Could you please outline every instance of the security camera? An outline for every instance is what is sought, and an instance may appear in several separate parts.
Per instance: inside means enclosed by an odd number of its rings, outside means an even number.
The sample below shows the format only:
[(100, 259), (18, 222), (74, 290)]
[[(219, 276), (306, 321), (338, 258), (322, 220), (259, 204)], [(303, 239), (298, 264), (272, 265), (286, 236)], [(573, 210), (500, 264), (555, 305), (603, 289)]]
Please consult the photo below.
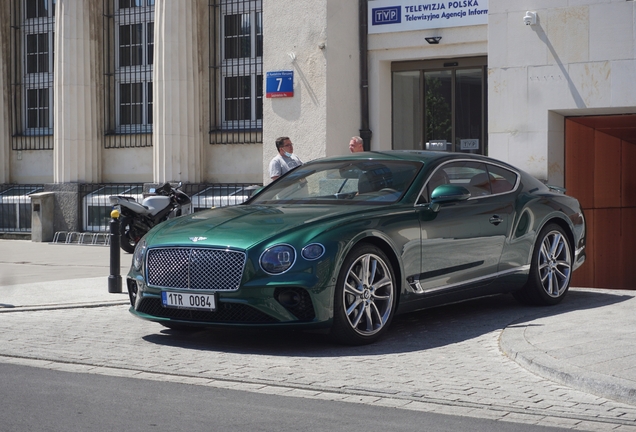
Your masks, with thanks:
[(523, 19), (525, 25), (535, 25), (537, 21), (537, 16), (536, 12), (530, 11), (526, 11), (526, 13)]

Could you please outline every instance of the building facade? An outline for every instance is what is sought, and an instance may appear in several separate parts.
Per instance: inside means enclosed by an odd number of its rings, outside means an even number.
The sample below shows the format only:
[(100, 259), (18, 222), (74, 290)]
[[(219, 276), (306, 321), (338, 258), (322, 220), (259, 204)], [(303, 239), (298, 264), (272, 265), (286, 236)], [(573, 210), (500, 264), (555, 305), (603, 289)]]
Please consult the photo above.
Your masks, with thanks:
[[(0, 6), (0, 184), (43, 183), (72, 196), (76, 184), (103, 182), (268, 182), (267, 165), (276, 152), (274, 142), (278, 136), (291, 136), (297, 155), (303, 160), (346, 153), (350, 136), (362, 135), (368, 150), (425, 149), (479, 153), (509, 162), (545, 181), (565, 188), (583, 202), (597, 255), (585, 267), (590, 285), (626, 286), (635, 281), (626, 272), (627, 248), (636, 238), (628, 220), (636, 220), (636, 179), (630, 168), (636, 160), (636, 3), (632, 0), (460, 0), (456, 1), (356, 0), (283, 1), (276, 0), (6, 0)], [(619, 222), (609, 228), (600, 222), (608, 218)]]

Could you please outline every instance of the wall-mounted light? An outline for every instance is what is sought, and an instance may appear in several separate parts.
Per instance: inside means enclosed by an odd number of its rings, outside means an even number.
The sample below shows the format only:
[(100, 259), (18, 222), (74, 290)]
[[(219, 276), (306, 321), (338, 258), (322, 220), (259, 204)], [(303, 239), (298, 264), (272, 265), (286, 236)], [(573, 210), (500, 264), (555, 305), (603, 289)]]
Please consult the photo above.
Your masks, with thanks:
[(425, 37), (425, 40), (430, 44), (439, 44), (439, 43), (442, 38), (441, 36), (436, 36), (432, 37)]
[(533, 11), (526, 11), (526, 13), (523, 19), (525, 25), (536, 25), (537, 21), (537, 13)]

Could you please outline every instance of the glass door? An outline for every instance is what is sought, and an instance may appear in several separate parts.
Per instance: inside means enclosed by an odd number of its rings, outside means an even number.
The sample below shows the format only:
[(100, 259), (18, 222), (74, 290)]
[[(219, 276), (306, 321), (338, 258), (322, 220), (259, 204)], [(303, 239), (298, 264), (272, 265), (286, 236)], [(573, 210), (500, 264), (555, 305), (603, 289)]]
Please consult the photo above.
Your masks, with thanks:
[(392, 67), (393, 71), (392, 118), (393, 134), (392, 149), (412, 149), (487, 154), (486, 57), (464, 59), (394, 63)]

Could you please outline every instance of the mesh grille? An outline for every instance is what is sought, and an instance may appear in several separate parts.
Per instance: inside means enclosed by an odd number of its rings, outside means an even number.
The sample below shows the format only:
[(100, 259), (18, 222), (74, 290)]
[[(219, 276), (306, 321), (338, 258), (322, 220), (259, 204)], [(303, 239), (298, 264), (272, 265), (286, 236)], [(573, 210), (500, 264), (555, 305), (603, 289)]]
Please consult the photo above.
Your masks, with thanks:
[(240, 284), (246, 259), (245, 252), (217, 249), (191, 248), (159, 248), (149, 250), (147, 258), (148, 280), (148, 285), (157, 287), (168, 288), (207, 290), (226, 291), (234, 291), (238, 289)]

